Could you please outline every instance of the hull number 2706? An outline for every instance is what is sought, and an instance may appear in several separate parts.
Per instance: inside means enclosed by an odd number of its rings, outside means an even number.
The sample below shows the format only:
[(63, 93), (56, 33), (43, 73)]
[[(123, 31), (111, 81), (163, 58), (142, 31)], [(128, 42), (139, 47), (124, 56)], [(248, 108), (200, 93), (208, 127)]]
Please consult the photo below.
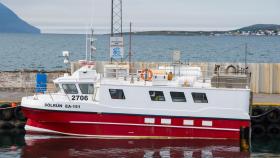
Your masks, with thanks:
[(88, 100), (88, 96), (78, 95), (72, 95), (72, 100), (76, 100), (87, 101)]

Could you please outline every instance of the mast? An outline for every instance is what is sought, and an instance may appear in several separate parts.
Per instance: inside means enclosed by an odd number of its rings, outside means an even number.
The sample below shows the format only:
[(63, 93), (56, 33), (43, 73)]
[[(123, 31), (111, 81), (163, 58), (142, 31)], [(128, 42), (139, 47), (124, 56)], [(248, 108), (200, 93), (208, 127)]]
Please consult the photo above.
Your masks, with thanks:
[(131, 59), (132, 54), (131, 50), (132, 52), (131, 48), (132, 42), (131, 44), (132, 40), (132, 24), (130, 21), (130, 26), (129, 41), (129, 73), (132, 73), (132, 64), (131, 61), (132, 63)]
[(245, 64), (245, 74), (247, 74), (247, 54), (248, 52), (247, 43), (245, 43), (245, 62), (244, 60)]
[(87, 62), (88, 58), (88, 35), (86, 30), (86, 38), (85, 36), (86, 42), (85, 40), (86, 44), (86, 59), (85, 59)]
[(95, 29), (91, 28), (91, 32), (90, 43), (90, 61), (94, 60), (93, 59), (93, 54), (97, 53), (96, 52), (96, 50), (95, 43), (96, 39), (94, 39), (94, 30)]
[(131, 75), (131, 79), (130, 83), (134, 83), (134, 79), (132, 65), (132, 46), (131, 48), (132, 44), (132, 24), (130, 21), (130, 26), (129, 41), (129, 72)]

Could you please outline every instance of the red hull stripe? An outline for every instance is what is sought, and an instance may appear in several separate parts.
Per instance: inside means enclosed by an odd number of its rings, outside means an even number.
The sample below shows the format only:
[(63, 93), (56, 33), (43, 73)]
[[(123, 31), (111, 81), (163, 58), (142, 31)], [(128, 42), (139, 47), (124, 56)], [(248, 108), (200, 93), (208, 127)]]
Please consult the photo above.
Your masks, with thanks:
[(112, 125), (129, 126), (141, 126), (158, 127), (175, 128), (180, 128), (197, 129), (213, 130), (217, 130), (232, 131), (240, 131), (240, 129), (221, 128), (204, 127), (185, 126), (179, 126), (163, 125), (147, 124), (136, 124), (120, 123), (104, 122), (88, 122), (74, 121), (70, 121), (70, 123), (83, 124), (101, 124)]

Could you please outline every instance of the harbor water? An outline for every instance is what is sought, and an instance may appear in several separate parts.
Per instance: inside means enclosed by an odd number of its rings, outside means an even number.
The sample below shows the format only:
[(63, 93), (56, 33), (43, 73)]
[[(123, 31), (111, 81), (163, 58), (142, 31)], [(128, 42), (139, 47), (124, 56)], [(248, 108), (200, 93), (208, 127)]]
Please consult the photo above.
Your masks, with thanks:
[(278, 139), (274, 139), (264, 138), (260, 140), (252, 140), (252, 152), (240, 152), (238, 141), (230, 140), (194, 140), (190, 139), (178, 140), (179, 139), (171, 140), (149, 140), (134, 139), (130, 140), (114, 139), (103, 139), (83, 138), (64, 136), (29, 135), (23, 135), (3, 134), (0, 135), (0, 158), (12, 158), (16, 157), (21, 158), (53, 158), (62, 157), (85, 158), (101, 158), (99, 157), (107, 158), (112, 157), (117, 158), (121, 157), (126, 158), (178, 158), (182, 157), (186, 158), (197, 157), (205, 158), (220, 157), (230, 158), (235, 157), (239, 157), (243, 158), (250, 157), (279, 157), (279, 146), (277, 145), (280, 140)]
[[(150, 35), (146, 36), (136, 35), (132, 39), (133, 61), (171, 61), (171, 53), (176, 50), (181, 51), (181, 59), (185, 62), (191, 61), (218, 62), (244, 62), (245, 58), (245, 43), (248, 44), (247, 62), (256, 63), (280, 63), (280, 36), (154, 36)], [(63, 63), (62, 51), (66, 50), (70, 51), (70, 60), (74, 61), (85, 58), (86, 44), (85, 35), (66, 35), (44, 34), (6, 34), (0, 33), (0, 71), (9, 70), (35, 69), (54, 70), (64, 69), (65, 65)], [(96, 35), (97, 43), (97, 53), (93, 56), (100, 61), (105, 61), (109, 59), (109, 35)], [(128, 37), (125, 37), (125, 52), (128, 53)]]

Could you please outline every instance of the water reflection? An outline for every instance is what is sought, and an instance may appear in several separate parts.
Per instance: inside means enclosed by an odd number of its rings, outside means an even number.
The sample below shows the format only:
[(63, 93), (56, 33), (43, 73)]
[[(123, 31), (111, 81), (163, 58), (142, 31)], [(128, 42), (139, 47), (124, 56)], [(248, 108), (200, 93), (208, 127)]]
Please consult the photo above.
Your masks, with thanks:
[(187, 158), (192, 157), (249, 157), (249, 153), (239, 151), (239, 145), (238, 141), (226, 140), (135, 140), (103, 139), (80, 138), (68, 137), (57, 137), (35, 136), (28, 135), (25, 140), (27, 145), (23, 148), (22, 153), (22, 158), (39, 157), (46, 157), (50, 158), (61, 157), (77, 157), (81, 158), (94, 157), (102, 158), (113, 157), (133, 157), (156, 158), (183, 157)]
[(280, 138), (263, 137), (261, 138), (256, 138), (252, 139), (252, 148), (251, 146), (252, 152), (257, 153), (271, 153), (278, 154), (278, 158), (280, 153), (280, 148), (279, 141), (280, 143)]
[(26, 145), (25, 144), (24, 134), (12, 133), (13, 132), (8, 133), (0, 131), (0, 157), (3, 158), (11, 158), (20, 157), (20, 156), (22, 152), (22, 147)]
[(2, 135), (1, 133), (0, 140), (0, 157), (9, 158), (19, 157), (26, 158), (35, 158), (39, 157), (50, 158), (66, 157), (81, 158), (87, 158), (91, 157), (96, 158), (122, 157), (124, 158), (129, 157), (138, 158), (136, 157), (147, 158), (157, 158), (182, 157), (186, 158), (197, 157), (240, 157), (248, 157), (251, 155), (247, 152), (240, 152), (238, 141), (228, 140), (142, 140), (138, 140), (102, 139), (83, 138), (59, 136), (25, 135), (18, 135), (10, 134)]

